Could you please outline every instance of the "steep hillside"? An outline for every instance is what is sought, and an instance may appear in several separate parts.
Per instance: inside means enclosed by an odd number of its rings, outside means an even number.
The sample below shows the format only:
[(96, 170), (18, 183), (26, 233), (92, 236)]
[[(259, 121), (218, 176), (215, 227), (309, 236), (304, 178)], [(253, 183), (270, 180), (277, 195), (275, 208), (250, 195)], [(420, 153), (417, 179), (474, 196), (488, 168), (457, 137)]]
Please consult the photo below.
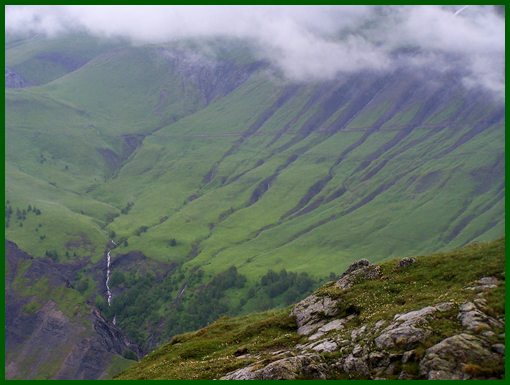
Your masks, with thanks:
[[(406, 255), (458, 246), (474, 240), (492, 239), (503, 234), (503, 173), (504, 107), (479, 90), (467, 91), (451, 72), (435, 83), (424, 82), (427, 75), (396, 71), (390, 75), (365, 73), (322, 84), (288, 84), (270, 75), (265, 65), (250, 59), (247, 52), (233, 43), (223, 42), (212, 55), (189, 42), (172, 46), (122, 47), (100, 55), (75, 71), (42, 87), (8, 91), (7, 100), (8, 179), (7, 198), (20, 209), (30, 204), (41, 205), (43, 219), (57, 209), (62, 227), (74, 226), (89, 239), (97, 255), (113, 231), (122, 242), (117, 251), (141, 250), (150, 257), (165, 261), (188, 261), (189, 266), (204, 266), (209, 273), (216, 273), (226, 264), (234, 264), (252, 279), (264, 273), (268, 265), (300, 271), (309, 271), (308, 259), (315, 258), (314, 275), (326, 275), (332, 260), (346, 268), (353, 254), (377, 260), (393, 255)], [(52, 248), (64, 253), (67, 239), (34, 241), (32, 229), (8, 227), (8, 236), (37, 256)], [(27, 196), (27, 192), (36, 190), (44, 199)], [(176, 240), (175, 248), (167, 246), (171, 238)]]
[(203, 329), (174, 337), (171, 342), (156, 350), (116, 378), (119, 379), (363, 379), (492, 379), (504, 377), (504, 275), (505, 242), (500, 240), (492, 243), (476, 243), (450, 253), (388, 261), (380, 265), (374, 265), (365, 260), (353, 264), (339, 279), (320, 288), (312, 295), (291, 308), (235, 318), (224, 317)]
[[(53, 310), (65, 313), (69, 294), (84, 315), (94, 311), (140, 349), (142, 355), (178, 333), (199, 328), (221, 317), (284, 307), (298, 301), (361, 257), (375, 262), (394, 257), (449, 250), (473, 241), (494, 240), (504, 235), (504, 104), (482, 89), (464, 87), (461, 73), (405, 70), (400, 68), (385, 72), (365, 70), (340, 76), (330, 81), (290, 82), (239, 39), (186, 40), (154, 44), (136, 44), (75, 34), (50, 38), (39, 36), (6, 39), (6, 238), (34, 259), (71, 269), (81, 290), (52, 293)], [(65, 358), (60, 357), (52, 367), (42, 366), (29, 373), (19, 359), (13, 359), (12, 377), (58, 377)], [(72, 331), (90, 328), (96, 318), (67, 316)], [(38, 302), (27, 321), (27, 336), (36, 316), (47, 305)], [(13, 351), (29, 352), (31, 339), (23, 339)], [(106, 364), (82, 377), (96, 378), (104, 374)], [(31, 292), (13, 300), (18, 308)], [(11, 282), (23, 281), (23, 274), (17, 271)]]
[(109, 378), (134, 362), (140, 355), (140, 349), (129, 341), (115, 325), (103, 318), (86, 298), (94, 295), (95, 283), (90, 277), (84, 276), (83, 271), (87, 261), (81, 260), (71, 265), (58, 264), (49, 259), (35, 259), (22, 251), (13, 243), (7, 241), (5, 262), (6, 274), (6, 317), (5, 321), (6, 333), (6, 379), (76, 379)]
[(34, 86), (47, 83), (76, 70), (95, 57), (112, 49), (125, 46), (126, 42), (120, 41), (96, 39), (83, 33), (69, 36), (60, 36), (50, 39), (38, 34), (7, 36), (5, 44), (7, 52), (5, 65), (7, 70), (11, 73), (11, 77), (15, 75), (20, 81), (16, 84), (6, 85), (13, 88)]

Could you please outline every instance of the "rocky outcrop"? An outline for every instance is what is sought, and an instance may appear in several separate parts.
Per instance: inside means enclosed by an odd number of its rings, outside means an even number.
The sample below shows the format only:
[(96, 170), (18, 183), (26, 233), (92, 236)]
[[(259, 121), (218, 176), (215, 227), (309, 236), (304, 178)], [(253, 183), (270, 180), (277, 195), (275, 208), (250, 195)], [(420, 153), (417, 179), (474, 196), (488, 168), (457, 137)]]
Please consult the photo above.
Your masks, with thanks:
[(275, 380), (282, 379), (289, 380), (301, 378), (326, 379), (327, 367), (320, 356), (316, 354), (305, 354), (292, 357), (284, 358), (271, 363), (257, 370), (257, 365), (250, 366), (230, 373), (220, 379), (229, 380)]
[(465, 329), (475, 333), (481, 333), (483, 334), (489, 332), (493, 328), (503, 328), (504, 324), (500, 321), (486, 314), (482, 311), (485, 301), (478, 301), (478, 306), (471, 302), (467, 302), (461, 305), (458, 317), (459, 320)]
[[(336, 298), (326, 295), (311, 295), (295, 305), (290, 315), (295, 316), (298, 327), (298, 334), (306, 335), (310, 335), (315, 332), (310, 339), (316, 339), (320, 336), (332, 330), (340, 330), (348, 318), (329, 320), (340, 312), (342, 304), (340, 298)], [(340, 277), (335, 286), (342, 289), (347, 289), (351, 287), (355, 284), (367, 280), (378, 279), (382, 277), (382, 272), (380, 266), (371, 264), (368, 260), (363, 259), (350, 265), (346, 271)]]
[(342, 289), (347, 289), (351, 287), (355, 284), (361, 282), (365, 280), (372, 280), (381, 278), (382, 274), (381, 267), (377, 265), (371, 264), (366, 260), (361, 260), (350, 265), (346, 271), (335, 284), (338, 287)]
[[(319, 291), (295, 305), (290, 315), (295, 317), (299, 332), (305, 342), (284, 353), (280, 352), (268, 363), (268, 357), (259, 357), (248, 366), (227, 374), (221, 379), (295, 379), (299, 378), (318, 379), (349, 378), (384, 379), (481, 379), (500, 378), (502, 374), (504, 351), (504, 321), (487, 313), (485, 294), (502, 283), (493, 277), (485, 277), (467, 287), (466, 291), (474, 290), (478, 293), (474, 301), (458, 304), (454, 302), (442, 302), (393, 316), (392, 321), (380, 320), (374, 323), (359, 325), (358, 314), (346, 314), (342, 295)], [(362, 260), (351, 265), (333, 286), (343, 292), (366, 279), (383, 279), (381, 268)], [(455, 324), (447, 337), (432, 344), (427, 342), (434, 334), (434, 323), (446, 318)], [(397, 264), (397, 269), (405, 268), (417, 261), (405, 258)]]
[(404, 268), (409, 266), (415, 263), (416, 262), (416, 258), (412, 257), (407, 257), (405, 258), (404, 258), (399, 261), (397, 266), (400, 268)]
[(308, 335), (326, 324), (328, 318), (335, 316), (339, 312), (338, 301), (327, 296), (321, 296), (311, 295), (296, 305), (290, 314), (296, 317), (296, 322), (298, 326), (298, 334)]
[(387, 327), (383, 331), (375, 340), (375, 343), (378, 348), (403, 348), (407, 349), (412, 348), (414, 344), (421, 341), (430, 335), (430, 331), (423, 327), (427, 324), (427, 320), (438, 311), (445, 311), (450, 310), (453, 305), (452, 303), (442, 303), (434, 306), (430, 306), (404, 314), (395, 316), (393, 322)]
[(445, 339), (437, 344), (427, 349), (424, 357), (420, 363), (420, 372), (426, 379), (442, 379), (455, 380), (476, 378), (481, 375), (489, 377), (496, 376), (485, 368), (503, 365), (503, 355), (499, 353), (491, 351), (490, 346), (487, 341), (481, 337), (471, 334), (463, 333)]

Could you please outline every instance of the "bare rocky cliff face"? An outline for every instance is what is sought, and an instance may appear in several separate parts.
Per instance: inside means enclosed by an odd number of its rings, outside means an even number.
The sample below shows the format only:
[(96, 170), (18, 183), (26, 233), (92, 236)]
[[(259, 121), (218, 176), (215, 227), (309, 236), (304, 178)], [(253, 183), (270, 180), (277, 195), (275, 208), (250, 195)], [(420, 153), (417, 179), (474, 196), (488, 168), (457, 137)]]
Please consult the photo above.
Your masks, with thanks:
[[(292, 349), (275, 352), (270, 363), (265, 359), (225, 375), (222, 379), (234, 380), (249, 379), (328, 379), (332, 378), (399, 379), (491, 379), (500, 378), (503, 372), (505, 348), (504, 341), (504, 320), (490, 313), (487, 307), (487, 297), (491, 290), (505, 283), (494, 277), (484, 277), (464, 289), (478, 293), (473, 301), (459, 304), (452, 302), (439, 302), (402, 314), (397, 314), (391, 319), (381, 319), (373, 324), (360, 324), (357, 320), (356, 309), (344, 310), (340, 298), (327, 295), (314, 294), (295, 305), (291, 313), (296, 319), (299, 334), (306, 336), (307, 342), (296, 346)], [(353, 264), (333, 286), (342, 290), (348, 290), (359, 282), (384, 279), (380, 267), (363, 260)], [(436, 332), (435, 321), (448, 315), (458, 325), (450, 337), (443, 338), (424, 349), (422, 344)], [(398, 268), (405, 268), (416, 261), (407, 257), (399, 263)]]
[[(91, 303), (81, 304), (71, 304), (70, 309), (59, 308), (54, 298), (58, 296), (61, 303), (63, 297), (73, 291), (72, 282), (76, 273), (82, 268), (86, 261), (79, 261), (72, 265), (64, 265), (55, 263), (50, 260), (35, 259), (22, 251), (13, 242), (6, 242), (6, 318), (5, 322), (6, 336), (6, 378), (39, 379), (43, 378), (60, 379), (95, 379), (108, 376), (108, 370), (115, 356), (141, 357), (140, 349), (129, 341), (112, 323), (103, 318)], [(45, 286), (45, 290), (26, 291), (23, 284), (35, 285), (42, 280)]]

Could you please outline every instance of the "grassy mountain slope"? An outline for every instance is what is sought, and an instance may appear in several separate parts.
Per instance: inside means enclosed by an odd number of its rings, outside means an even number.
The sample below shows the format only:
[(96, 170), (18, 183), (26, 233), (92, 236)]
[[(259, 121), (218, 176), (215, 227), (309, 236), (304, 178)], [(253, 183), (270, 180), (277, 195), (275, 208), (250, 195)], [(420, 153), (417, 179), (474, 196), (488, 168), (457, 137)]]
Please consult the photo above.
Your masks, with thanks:
[[(108, 319), (114, 319), (137, 342), (149, 348), (177, 332), (201, 326), (223, 313), (237, 314), (286, 305), (305, 295), (330, 273), (344, 270), (353, 260), (366, 257), (372, 261), (449, 249), (474, 241), (496, 239), (504, 233), (504, 107), (479, 90), (466, 90), (455, 74), (445, 74), (433, 83), (426, 81), (435, 74), (396, 71), (389, 74), (365, 73), (348, 75), (330, 82), (290, 84), (253, 57), (248, 49), (236, 41), (192, 42), (137, 46), (78, 37), (7, 41), (8, 66), (27, 80), (28, 87), (6, 90), (6, 237), (34, 257), (48, 256), (64, 264), (88, 257), (91, 264), (105, 264), (105, 248), (110, 238), (119, 245), (111, 252), (114, 270), (118, 272), (112, 307), (105, 305), (104, 277), (98, 279), (94, 301)], [(66, 67), (67, 59), (57, 55), (44, 59), (44, 52), (61, 52), (81, 59), (79, 67)], [(199, 298), (208, 287), (215, 287), (214, 298), (202, 303)], [(226, 275), (234, 279), (227, 288), (217, 284)], [(156, 266), (169, 274), (162, 276), (149, 270)], [(54, 64), (40, 64), (43, 59)], [(135, 258), (135, 268), (128, 264)]]
[(85, 34), (76, 34), (69, 36), (60, 36), (50, 39), (40, 35), (18, 36), (6, 36), (6, 67), (15, 72), (25, 81), (26, 85), (33, 86), (47, 83), (79, 68), (93, 58), (114, 48), (125, 45), (122, 41), (102, 40), (94, 38)]
[[(112, 230), (129, 244), (117, 252), (137, 249), (159, 260), (191, 260), (189, 265), (204, 266), (212, 274), (233, 263), (252, 278), (261, 275), (269, 265), (279, 268), (292, 266), (295, 271), (308, 271), (310, 258), (314, 257), (314, 274), (327, 274), (332, 260), (344, 268), (353, 256), (368, 256), (376, 260), (390, 256), (437, 250), (503, 234), (503, 109), (484, 95), (463, 89), (455, 79), (445, 78), (443, 85), (430, 86), (416, 75), (398, 72), (382, 78), (377, 75), (354, 76), (325, 84), (291, 85), (270, 79), (265, 71), (246, 59), (246, 51), (234, 45), (229, 51), (219, 44), (214, 57), (188, 42), (172, 46), (120, 47), (97, 56), (80, 68), (44, 86), (7, 92), (8, 160), (14, 172), (26, 174), (55, 186), (55, 202), (73, 211), (73, 218), (82, 200), (95, 208), (79, 208), (79, 214), (91, 217), (105, 237)], [(81, 40), (76, 45), (91, 55), (97, 51)], [(35, 254), (41, 254), (46, 244), (37, 247), (20, 244)], [(130, 202), (134, 203), (128, 213), (113, 218)], [(77, 196), (77, 205), (64, 197), (68, 192)], [(178, 240), (175, 248), (167, 247), (170, 238)], [(50, 42), (64, 49), (70, 42)], [(55, 242), (52, 246), (63, 251), (63, 243)], [(12, 192), (25, 189), (12, 184)], [(136, 235), (140, 227), (147, 227), (146, 232)], [(30, 184), (30, 178), (16, 178)]]
[[(391, 321), (396, 314), (402, 314), (441, 302), (450, 302), (456, 305), (479, 298), (477, 291), (465, 289), (484, 276), (504, 279), (505, 240), (495, 242), (475, 244), (447, 253), (418, 257), (416, 262), (406, 268), (398, 268), (396, 261), (388, 261), (381, 264), (383, 278), (358, 282), (351, 288), (344, 290), (336, 288), (332, 282), (318, 289), (315, 295), (339, 298), (343, 309), (356, 308), (356, 316), (349, 321), (343, 329), (331, 331), (328, 335), (329, 340), (344, 340), (362, 326), (372, 328), (376, 322)], [(224, 317), (203, 329), (174, 337), (171, 342), (157, 349), (116, 378), (121, 379), (217, 379), (227, 373), (257, 362), (266, 365), (284, 357), (293, 357), (292, 350), (298, 343), (305, 344), (308, 337), (298, 334), (295, 320), (289, 315), (290, 308), (233, 318)], [(401, 366), (393, 366), (393, 373), (386, 371), (383, 377), (392, 378), (401, 370), (406, 371), (407, 375), (419, 377), (417, 363), (431, 346), (462, 331), (462, 324), (456, 317), (456, 312), (448, 312), (430, 321), (431, 334), (425, 339), (419, 341), (412, 346), (414, 356), (403, 364), (399, 362), (403, 348), (397, 347), (394, 351), (394, 362)], [(485, 311), (493, 317), (504, 317), (504, 283), (487, 292)], [(484, 363), (492, 367), (482, 367), (483, 363), (465, 361), (465, 371), (475, 378), (501, 375), (503, 368), (494, 362)], [(331, 365), (348, 355), (348, 350), (340, 350), (322, 354), (326, 362)], [(354, 374), (342, 371), (341, 366), (328, 378), (348, 378)], [(273, 379), (293, 371), (292, 365), (280, 370), (274, 368)], [(368, 345), (368, 340), (362, 340), (362, 344)]]

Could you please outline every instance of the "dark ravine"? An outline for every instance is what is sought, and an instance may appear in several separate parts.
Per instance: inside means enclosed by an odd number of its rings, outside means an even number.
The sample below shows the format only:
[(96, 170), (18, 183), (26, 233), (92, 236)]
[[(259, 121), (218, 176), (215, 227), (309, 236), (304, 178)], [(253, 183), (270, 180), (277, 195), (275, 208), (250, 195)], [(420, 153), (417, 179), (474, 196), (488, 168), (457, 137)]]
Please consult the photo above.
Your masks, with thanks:
[[(18, 248), (14, 242), (6, 241), (7, 266), (6, 285), (6, 379), (39, 379), (43, 378), (62, 379), (96, 379), (108, 376), (109, 368), (115, 356), (125, 356), (129, 352), (129, 356), (140, 358), (142, 354), (138, 346), (130, 342), (122, 332), (109, 321), (104, 318), (90, 302), (71, 304), (73, 310), (60, 308), (52, 297), (57, 296), (61, 300), (63, 296), (70, 295), (74, 291), (72, 284), (78, 271), (83, 268), (86, 261), (80, 261), (72, 265), (57, 264), (50, 260), (35, 259)], [(40, 293), (23, 287), (24, 283), (35, 285), (43, 280), (46, 287)]]

